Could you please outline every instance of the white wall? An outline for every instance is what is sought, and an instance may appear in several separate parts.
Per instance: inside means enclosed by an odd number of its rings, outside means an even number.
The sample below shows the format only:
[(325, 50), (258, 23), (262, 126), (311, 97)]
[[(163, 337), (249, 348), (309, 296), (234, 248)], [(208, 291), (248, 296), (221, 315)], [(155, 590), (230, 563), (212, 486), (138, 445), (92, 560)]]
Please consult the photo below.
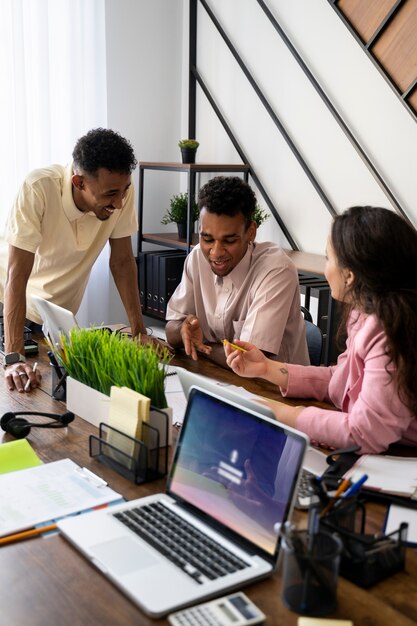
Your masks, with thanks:
[[(357, 43), (326, 0), (269, 0), (267, 4), (353, 133), (377, 167), (412, 221), (417, 225), (417, 178), (414, 171), (417, 158), (417, 132), (415, 122)], [(209, 4), (331, 202), (338, 212), (355, 203), (392, 206), (384, 193), (333, 118), (269, 22), (258, 4), (252, 0), (209, 0)], [(300, 249), (311, 252), (323, 253), (331, 218), (325, 206), (263, 107), (201, 5), (198, 12), (198, 67), (212, 93)], [(198, 109), (198, 132), (200, 160), (240, 160), (199, 90)], [(261, 238), (271, 237), (271, 219), (260, 233)], [(285, 244), (278, 227), (273, 227), (273, 239)]]
[[(179, 150), (177, 143), (181, 133), (182, 61), (183, 26), (183, 0), (105, 0), (106, 14), (106, 54), (108, 127), (116, 130), (131, 141), (139, 161), (178, 161)], [(166, 207), (165, 200), (178, 190), (178, 175), (159, 177), (145, 173), (146, 180), (145, 199), (147, 207), (145, 229), (154, 231), (161, 229), (160, 220)], [(98, 311), (94, 312), (94, 290), (100, 293), (100, 301), (108, 283), (110, 290), (108, 303), (97, 304), (97, 308), (104, 305), (109, 307), (109, 313), (102, 315), (106, 323), (128, 321), (111, 276), (105, 269), (105, 264), (99, 262), (94, 269), (89, 285), (89, 318), (102, 321)], [(138, 167), (134, 176), (137, 198)], [(109, 251), (105, 249), (102, 260), (107, 261)]]
[[(106, 0), (107, 79), (108, 83), (108, 125), (130, 138), (141, 161), (178, 161), (177, 139), (187, 134), (188, 27), (188, 0)], [(387, 183), (413, 223), (417, 224), (417, 178), (414, 171), (417, 158), (417, 128), (414, 120), (370, 61), (326, 0), (268, 0), (267, 4)], [(338, 213), (355, 203), (391, 206), (386, 196), (314, 90), (256, 2), (248, 0), (207, 0)], [(203, 7), (198, 5), (198, 66), (203, 77), (300, 249), (323, 254), (332, 217), (262, 106), (220, 37), (215, 31)], [(237, 154), (202, 93), (198, 87), (197, 116), (198, 160), (202, 162), (241, 162)], [(147, 173), (145, 190), (146, 216), (144, 228), (158, 231), (161, 227), (159, 223), (171, 195), (184, 185), (177, 174)], [(271, 239), (283, 245), (287, 243), (272, 217), (260, 230), (258, 239)], [(120, 319), (124, 314), (117, 298), (111, 297), (112, 319)]]

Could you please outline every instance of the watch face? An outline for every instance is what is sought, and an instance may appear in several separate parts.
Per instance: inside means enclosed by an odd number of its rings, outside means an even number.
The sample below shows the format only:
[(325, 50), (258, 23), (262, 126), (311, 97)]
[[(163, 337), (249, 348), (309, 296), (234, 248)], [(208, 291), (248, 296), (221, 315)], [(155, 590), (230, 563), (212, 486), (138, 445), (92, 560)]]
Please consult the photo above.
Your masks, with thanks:
[(8, 365), (12, 364), (17, 363), (23, 360), (20, 354), (16, 352), (12, 353), (10, 353), (5, 355), (5, 364)]

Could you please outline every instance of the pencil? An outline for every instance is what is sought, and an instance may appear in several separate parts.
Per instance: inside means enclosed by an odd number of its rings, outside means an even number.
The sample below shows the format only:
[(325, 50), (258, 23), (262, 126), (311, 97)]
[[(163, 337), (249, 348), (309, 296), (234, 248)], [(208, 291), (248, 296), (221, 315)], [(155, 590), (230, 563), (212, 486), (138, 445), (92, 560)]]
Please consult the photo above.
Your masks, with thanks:
[[(28, 391), (30, 389), (31, 385), (30, 380), (28, 379), (24, 387), (24, 391)], [(38, 362), (35, 362), (33, 367), (32, 370), (35, 373), (37, 370), (38, 366)]]
[(348, 479), (344, 479), (339, 486), (336, 491), (334, 496), (321, 512), (319, 517), (323, 517), (325, 515), (332, 509), (336, 502), (339, 497), (340, 496), (348, 489), (352, 482)]
[(244, 352), (248, 351), (245, 348), (238, 346), (235, 344), (234, 344), (228, 340), (227, 339), (223, 339), (223, 344), (228, 344), (233, 348), (240, 351)]
[(57, 524), (44, 525), (45, 526), (17, 533), (0, 538), (0, 545), (5, 545), (17, 541), (28, 538), (34, 537), (47, 532), (57, 529)]

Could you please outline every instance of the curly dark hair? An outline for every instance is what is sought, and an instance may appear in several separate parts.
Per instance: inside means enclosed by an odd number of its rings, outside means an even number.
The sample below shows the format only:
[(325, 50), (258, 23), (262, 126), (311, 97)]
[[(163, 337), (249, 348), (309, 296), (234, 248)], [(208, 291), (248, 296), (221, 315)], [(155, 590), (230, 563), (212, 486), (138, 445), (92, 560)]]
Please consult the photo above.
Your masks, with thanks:
[(74, 163), (74, 167), (84, 173), (95, 175), (100, 168), (104, 168), (110, 171), (122, 174), (131, 174), (137, 164), (133, 149), (129, 141), (122, 137), (119, 133), (109, 129), (97, 128), (90, 131), (78, 140), (74, 148), (72, 155)]
[(381, 322), (387, 337), (387, 353), (396, 368), (396, 378), (401, 399), (417, 418), (417, 231), (404, 219), (388, 209), (367, 206), (354, 206), (335, 218), (331, 232), (331, 240), (339, 267), (350, 269), (354, 275), (354, 281), (349, 292), (351, 303), (343, 317), (344, 321), (352, 308), (358, 308), (368, 314), (375, 314)]
[(219, 215), (235, 216), (241, 212), (244, 216), (247, 229), (253, 220), (256, 204), (256, 197), (254, 192), (250, 186), (239, 177), (229, 177), (219, 176), (213, 178), (200, 189), (198, 196), (198, 207), (200, 211), (204, 208), (209, 212)]

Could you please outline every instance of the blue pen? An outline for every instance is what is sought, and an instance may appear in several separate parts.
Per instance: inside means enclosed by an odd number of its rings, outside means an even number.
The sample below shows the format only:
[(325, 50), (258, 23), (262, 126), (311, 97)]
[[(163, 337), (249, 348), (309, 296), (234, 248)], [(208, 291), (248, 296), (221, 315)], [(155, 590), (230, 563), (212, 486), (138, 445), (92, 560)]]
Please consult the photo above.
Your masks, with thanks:
[(342, 498), (344, 498), (348, 497), (357, 493), (368, 478), (368, 474), (363, 474), (361, 478), (354, 483), (342, 494)]

